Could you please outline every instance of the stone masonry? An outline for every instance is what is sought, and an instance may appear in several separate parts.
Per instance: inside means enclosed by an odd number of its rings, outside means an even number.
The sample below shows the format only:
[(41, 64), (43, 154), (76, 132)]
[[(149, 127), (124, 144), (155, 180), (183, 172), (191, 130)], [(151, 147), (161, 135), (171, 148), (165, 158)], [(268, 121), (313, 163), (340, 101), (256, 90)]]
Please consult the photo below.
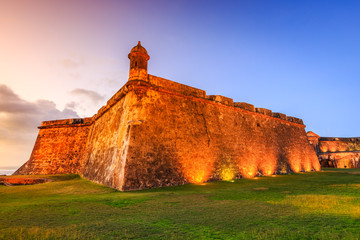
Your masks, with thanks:
[(347, 138), (327, 137), (321, 137), (313, 132), (309, 131), (307, 134), (310, 143), (314, 148), (316, 152), (319, 159), (320, 164), (324, 167), (345, 168), (360, 168), (360, 137)]
[(130, 65), (129, 81), (91, 118), (48, 121), (42, 123), (31, 157), (15, 174), (39, 174), (78, 173), (88, 179), (123, 191), (219, 180), (229, 180), (243, 177), (247, 178), (259, 175), (269, 175), (281, 173), (320, 170), (320, 165), (314, 150), (308, 142), (302, 120), (262, 108), (256, 108), (249, 103), (235, 102), (230, 98), (218, 95), (206, 95), (205, 91), (147, 74), (147, 61), (151, 58), (139, 42), (129, 53)]

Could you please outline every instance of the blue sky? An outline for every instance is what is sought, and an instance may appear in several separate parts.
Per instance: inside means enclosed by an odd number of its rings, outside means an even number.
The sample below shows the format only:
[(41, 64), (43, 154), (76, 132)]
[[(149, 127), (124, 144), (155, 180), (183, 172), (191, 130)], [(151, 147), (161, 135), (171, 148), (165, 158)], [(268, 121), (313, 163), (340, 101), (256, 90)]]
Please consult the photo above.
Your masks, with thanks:
[(323, 136), (351, 137), (360, 135), (358, 100), (360, 86), (360, 46), (360, 3), (356, 1), (216, 1), (207, 0), (177, 1), (144, 0), (140, 1), (81, 0), (77, 1), (44, 0), (20, 1), (14, 0), (0, 3), (0, 56), (0, 135), (0, 166), (18, 166), (28, 159), (37, 134), (37, 127), (41, 121), (59, 118), (92, 116), (127, 80), (129, 65), (127, 55), (132, 47), (140, 40), (150, 55), (148, 73), (205, 90), (210, 94), (217, 94), (230, 97), (239, 102), (246, 102), (303, 119), (309, 130)]

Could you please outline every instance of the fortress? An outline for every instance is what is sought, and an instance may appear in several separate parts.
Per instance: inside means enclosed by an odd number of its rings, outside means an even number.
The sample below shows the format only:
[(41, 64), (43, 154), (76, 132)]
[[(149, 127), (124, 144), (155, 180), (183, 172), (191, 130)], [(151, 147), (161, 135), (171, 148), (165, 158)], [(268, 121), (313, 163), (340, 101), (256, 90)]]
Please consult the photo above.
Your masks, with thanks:
[(148, 74), (147, 63), (150, 58), (146, 50), (140, 43), (129, 52), (130, 65), (129, 80), (93, 117), (81, 119), (68, 119), (42, 122), (35, 145), (29, 160), (13, 174), (46, 174), (77, 173), (88, 179), (123, 191), (210, 181), (253, 177), (257, 175), (270, 175), (282, 173), (320, 170), (320, 165), (313, 147), (309, 143), (302, 120), (262, 108), (255, 108), (251, 103), (235, 102), (230, 98), (218, 95), (206, 95), (205, 91)]

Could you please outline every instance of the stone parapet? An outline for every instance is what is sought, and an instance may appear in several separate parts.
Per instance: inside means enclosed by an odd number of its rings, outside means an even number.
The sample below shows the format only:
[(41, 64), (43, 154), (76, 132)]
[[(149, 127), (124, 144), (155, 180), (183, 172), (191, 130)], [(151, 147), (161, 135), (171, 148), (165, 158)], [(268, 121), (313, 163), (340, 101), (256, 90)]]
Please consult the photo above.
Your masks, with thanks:
[(300, 124), (303, 124), (303, 120), (295, 117), (289, 116), (287, 116), (287, 119), (288, 121)]
[(281, 113), (274, 113), (270, 110), (265, 108), (256, 108), (251, 104), (243, 102), (233, 102), (234, 99), (219, 95), (206, 95), (206, 91), (195, 88), (182, 84), (171, 81), (166, 79), (151, 75), (148, 75), (149, 81), (135, 80), (127, 82), (113, 97), (108, 100), (106, 105), (100, 108), (97, 113), (93, 116), (93, 120), (96, 120), (100, 117), (106, 112), (115, 104), (120, 100), (130, 91), (135, 91), (139, 94), (144, 93), (150, 88), (156, 90), (162, 91), (174, 94), (178, 94), (189, 97), (193, 97), (197, 98), (211, 101), (220, 104), (231, 107), (239, 108), (248, 111), (253, 112), (267, 116), (272, 117), (291, 122), (296, 124), (305, 125), (301, 119), (293, 117), (286, 117), (286, 115)]
[(206, 99), (213, 101), (229, 106), (234, 106), (234, 104), (233, 99), (219, 95), (208, 95), (207, 94)]
[(278, 118), (283, 120), (287, 120), (287, 118), (286, 114), (285, 114), (274, 112), (273, 115), (273, 117)]
[(148, 76), (149, 82), (151, 84), (172, 91), (188, 96), (192, 96), (201, 98), (205, 98), (206, 96), (206, 91), (202, 90), (192, 87), (182, 84), (169, 80), (159, 77), (151, 75)]
[(92, 118), (73, 118), (71, 119), (65, 119), (57, 120), (43, 121), (39, 127), (40, 128), (53, 127), (57, 126), (61, 126), (82, 125), (90, 125), (92, 122)]
[(345, 138), (333, 137), (320, 137), (319, 140), (322, 141), (346, 141), (355, 142), (360, 141), (360, 137)]
[(295, 122), (299, 124), (304, 124), (303, 120), (300, 118), (295, 118)]
[(268, 115), (266, 116), (271, 116), (272, 118), (273, 115), (271, 110), (263, 108), (255, 108), (256, 112), (257, 112), (261, 114)]
[(255, 112), (255, 108), (254, 105), (244, 102), (234, 102), (234, 107), (240, 108), (248, 111)]

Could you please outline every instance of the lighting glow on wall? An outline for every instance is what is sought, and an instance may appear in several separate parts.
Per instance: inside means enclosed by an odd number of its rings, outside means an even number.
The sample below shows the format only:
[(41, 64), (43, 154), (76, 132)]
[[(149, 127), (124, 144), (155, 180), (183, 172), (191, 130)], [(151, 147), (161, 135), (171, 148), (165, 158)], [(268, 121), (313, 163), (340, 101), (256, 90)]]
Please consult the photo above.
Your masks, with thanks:
[(234, 172), (233, 168), (227, 167), (229, 168), (225, 168), (221, 170), (220, 175), (221, 180), (228, 181), (232, 180), (235, 176), (235, 172)]
[[(202, 183), (208, 181), (213, 171), (214, 160), (208, 157), (200, 156), (199, 156), (195, 154), (189, 153), (187, 157), (188, 158), (185, 158), (181, 159), (182, 170), (185, 178), (188, 182), (197, 184)], [(203, 159), (206, 161), (195, 161), (195, 159)]]

